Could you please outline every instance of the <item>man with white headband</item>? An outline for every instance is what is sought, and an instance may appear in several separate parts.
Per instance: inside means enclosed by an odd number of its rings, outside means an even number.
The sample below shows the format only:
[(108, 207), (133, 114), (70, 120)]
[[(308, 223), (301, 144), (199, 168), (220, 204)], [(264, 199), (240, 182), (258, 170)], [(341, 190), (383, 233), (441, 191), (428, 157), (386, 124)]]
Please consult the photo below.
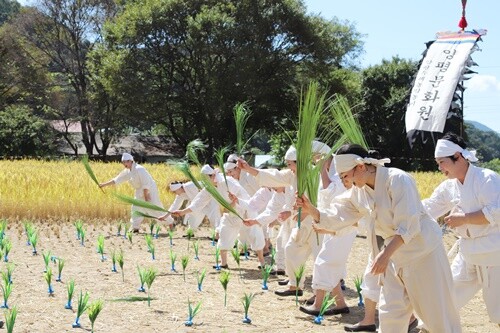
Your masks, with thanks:
[[(134, 162), (133, 156), (128, 153), (123, 153), (121, 160), (125, 168), (118, 176), (106, 182), (99, 184), (100, 188), (112, 185), (117, 185), (127, 181), (135, 189), (134, 198), (146, 201), (158, 206), (163, 207), (160, 198), (157, 186), (153, 178), (144, 167)], [(131, 226), (130, 231), (135, 233), (139, 232), (140, 225), (144, 218), (140, 216), (136, 216), (132, 215), (130, 220), (131, 222)], [(131, 210), (145, 213), (151, 216), (160, 216), (161, 212), (143, 208), (133, 205)]]
[(460, 237), (458, 241), (458, 252), (453, 261), (451, 268), (453, 276), (455, 294), (458, 307), (462, 307), (470, 301), (481, 288), (483, 297), (491, 321), (500, 325), (500, 178), (498, 174), (491, 170), (474, 166), (470, 162), (478, 161), (473, 150), (467, 150), (464, 140), (460, 137), (452, 133), (447, 133), (437, 143), (435, 151), (435, 158), (439, 169), (448, 179), (441, 183), (434, 191), (430, 198), (423, 200), (424, 205), (430, 215), (436, 218), (448, 214), (444, 219), (446, 226), (453, 228)]
[[(431, 332), (450, 333), (461, 333), (460, 319), (454, 301), (452, 278), (442, 240), (440, 227), (426, 212), (420, 200), (416, 185), (412, 177), (404, 171), (382, 166), (388, 160), (375, 158), (360, 145), (350, 144), (340, 148), (335, 157), (335, 166), (342, 179), (354, 185), (346, 195), (337, 197), (328, 210), (318, 209), (312, 205), (306, 196), (297, 199), (296, 204), (312, 217), (319, 227), (331, 230), (339, 230), (357, 223), (361, 218), (366, 217), (369, 243), (374, 257), (371, 272), (378, 275), (382, 285), (379, 310), (380, 333), (399, 333), (407, 331), (410, 318), (413, 310)], [(383, 238), (384, 246), (380, 250), (376, 240), (377, 235)]]

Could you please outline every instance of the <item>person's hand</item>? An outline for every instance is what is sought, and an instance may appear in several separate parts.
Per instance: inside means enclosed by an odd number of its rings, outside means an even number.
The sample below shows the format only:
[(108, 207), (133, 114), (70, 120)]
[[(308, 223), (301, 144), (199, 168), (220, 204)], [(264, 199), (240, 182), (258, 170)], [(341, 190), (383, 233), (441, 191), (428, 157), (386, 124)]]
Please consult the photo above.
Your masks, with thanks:
[(386, 273), (385, 272), (389, 263), (390, 258), (386, 255), (384, 250), (382, 250), (375, 258), (372, 264), (371, 269), (371, 273), (375, 275)]
[(323, 228), (321, 228), (315, 223), (313, 223), (312, 226), (313, 229), (316, 233), (321, 234), (327, 234), (336, 235), (336, 233), (335, 231), (331, 231)]
[(176, 211), (172, 211), (171, 214), (174, 217), (181, 217), (185, 215), (185, 212), (182, 210), (174, 210)]
[(99, 185), (99, 188), (102, 188), (106, 186), (106, 183), (99, 183), (98, 187)]
[(246, 219), (244, 220), (243, 221), (244, 225), (249, 227), (255, 225), (260, 225), (260, 224), (257, 220), (253, 219)]
[(451, 228), (455, 228), (465, 224), (467, 224), (468, 220), (467, 215), (461, 212), (459, 213), (452, 213), (445, 217), (444, 218), (444, 222), (447, 226)]
[(168, 217), (170, 213), (167, 213), (163, 215), (157, 218), (157, 219), (161, 221), (165, 221), (167, 217)]
[(241, 158), (238, 158), (237, 163), (237, 167), (243, 170), (247, 171), (251, 168), (247, 161)]
[(295, 206), (302, 209), (302, 214), (310, 214), (312, 209), (316, 209), (315, 208), (307, 197), (306, 195), (302, 195), (300, 198), (297, 194), (296, 199)]
[(283, 211), (285, 212), (280, 212), (278, 215), (278, 220), (280, 221), (284, 221), (288, 219), (291, 215), (291, 212), (289, 211)]
[(234, 206), (234, 205), (239, 203), (238, 199), (235, 195), (230, 192), (228, 192), (229, 198), (231, 201), (231, 205)]

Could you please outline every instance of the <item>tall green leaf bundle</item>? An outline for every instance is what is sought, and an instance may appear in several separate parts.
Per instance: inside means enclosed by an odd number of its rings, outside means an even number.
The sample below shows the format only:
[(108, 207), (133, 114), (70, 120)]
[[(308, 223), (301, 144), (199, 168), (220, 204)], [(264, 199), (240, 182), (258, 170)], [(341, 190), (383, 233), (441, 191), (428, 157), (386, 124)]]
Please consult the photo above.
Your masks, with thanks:
[(238, 217), (242, 220), (244, 219), (239, 215), (239, 214), (231, 205), (218, 191), (209, 178), (204, 175), (203, 176), (201, 182), (205, 188), (212, 196), (223, 208), (232, 213)]
[(185, 162), (181, 162), (176, 165), (176, 169), (180, 171), (182, 173), (191, 181), (192, 181), (195, 186), (199, 189), (203, 188), (202, 187), (200, 183), (192, 173), (190, 169), (189, 164)]
[(118, 198), (119, 200), (129, 204), (148, 209), (156, 211), (167, 212), (168, 214), (168, 210), (164, 209), (164, 208), (151, 203), (143, 200), (133, 198), (122, 194), (116, 193), (114, 193), (114, 196)]
[[(89, 163), (89, 159), (88, 155), (84, 155), (81, 160), (88, 174), (94, 183), (99, 186), (99, 182)], [(105, 192), (104, 191), (101, 187), (101, 191)]]
[(227, 188), (228, 186), (226, 173), (224, 167), (224, 161), (225, 161), (224, 157), (229, 151), (230, 150), (226, 147), (222, 147), (222, 148), (217, 149), (215, 153), (215, 156), (220, 169), (223, 175), (224, 180), (226, 185)]
[(236, 152), (240, 157), (243, 153), (247, 142), (244, 141), (244, 131), (249, 118), (251, 115), (247, 102), (239, 103), (235, 106), (233, 113), (235, 121), (236, 131)]
[[(347, 100), (344, 96), (337, 95), (335, 99), (330, 103), (329, 108), (331, 114), (335, 122), (339, 126), (340, 131), (347, 141), (351, 143), (358, 144), (365, 148), (369, 147), (368, 146), (364, 137), (361, 127), (350, 106)], [(337, 150), (340, 146), (335, 148), (331, 150)]]
[(206, 145), (200, 139), (196, 139), (191, 141), (187, 144), (186, 151), (186, 158), (190, 161), (198, 166), (201, 166), (201, 162), (200, 164), (198, 153), (206, 151)]

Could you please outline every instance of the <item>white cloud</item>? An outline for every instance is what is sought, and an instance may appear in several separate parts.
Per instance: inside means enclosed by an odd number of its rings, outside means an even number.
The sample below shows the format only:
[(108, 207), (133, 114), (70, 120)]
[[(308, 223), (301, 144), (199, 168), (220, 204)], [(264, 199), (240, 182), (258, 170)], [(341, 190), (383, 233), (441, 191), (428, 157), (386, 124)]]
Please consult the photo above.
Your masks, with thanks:
[(483, 92), (500, 92), (500, 80), (496, 76), (490, 75), (481, 75), (477, 74), (473, 75), (471, 79), (467, 81), (466, 86), (470, 91)]

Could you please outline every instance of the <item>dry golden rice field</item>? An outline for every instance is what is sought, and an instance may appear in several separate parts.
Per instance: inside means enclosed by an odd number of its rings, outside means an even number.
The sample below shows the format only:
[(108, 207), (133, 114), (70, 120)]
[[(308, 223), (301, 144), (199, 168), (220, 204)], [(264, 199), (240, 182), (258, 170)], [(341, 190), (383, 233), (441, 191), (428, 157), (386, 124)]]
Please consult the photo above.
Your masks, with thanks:
[[(130, 208), (116, 201), (107, 192), (103, 194), (91, 181), (79, 162), (44, 162), (26, 161), (0, 161), (0, 218), (7, 221), (5, 236), (13, 244), (6, 263), (0, 262), (0, 271), (6, 273), (8, 264), (14, 268), (12, 275), (12, 291), (7, 304), (19, 309), (13, 332), (90, 332), (91, 325), (87, 313), (83, 314), (80, 321), (82, 328), (72, 328), (80, 291), (89, 293), (90, 302), (100, 299), (104, 301), (104, 307), (95, 322), (95, 332), (119, 333), (136, 332), (260, 332), (270, 330), (278, 332), (343, 332), (343, 325), (356, 322), (363, 316), (363, 310), (357, 306), (358, 300), (353, 281), (355, 277), (363, 273), (368, 253), (365, 239), (359, 236), (356, 240), (348, 264), (346, 298), (351, 310), (349, 315), (326, 317), (321, 326), (313, 323), (313, 318), (298, 311), (293, 297), (278, 297), (272, 292), (279, 289), (276, 276), (269, 279), (269, 292), (261, 289), (261, 273), (257, 268), (258, 262), (253, 254), (247, 261), (241, 256), (241, 279), (234, 259), (229, 259), (230, 279), (227, 290), (227, 306), (224, 306), (224, 291), (219, 280), (220, 273), (213, 270), (215, 248), (207, 237), (212, 233), (207, 225), (196, 231), (195, 236), (190, 242), (182, 236), (187, 232), (184, 226), (178, 226), (174, 233), (172, 246), (166, 228), (162, 227), (158, 239), (153, 239), (155, 250), (155, 261), (149, 252), (144, 238), (150, 227), (145, 223), (140, 234), (134, 234), (131, 241), (117, 234), (119, 222), (127, 220)], [(463, 332), (500, 332), (498, 328), (489, 321), (479, 293), (461, 312)], [(145, 165), (158, 183), (165, 206), (173, 199), (165, 189), (167, 183), (180, 177), (178, 173), (162, 165)], [(62, 272), (62, 282), (55, 282), (59, 267), (49, 259), (49, 267), (53, 272), (53, 295), (49, 296), (45, 279), (43, 255), (50, 252), (56, 261), (64, 258), (65, 265)], [(150, 287), (151, 305), (147, 305), (147, 294), (137, 291), (140, 284), (137, 267), (157, 269), (158, 275)], [(416, 174), (422, 195), (426, 197), (443, 178), (438, 174)], [(98, 178), (103, 181), (112, 177), (122, 169), (120, 164), (91, 163)], [(28, 244), (24, 224), (30, 220), (38, 234), (37, 255), (32, 255), (33, 248)], [(245, 293), (254, 293), (255, 297), (249, 309), (250, 324), (241, 323), (244, 316), (241, 299)], [(184, 325), (188, 315), (188, 299), (193, 303), (201, 302), (201, 311), (194, 319), (192, 328)], [(124, 259), (123, 280), (119, 266), (116, 272), (112, 272), (111, 254), (123, 250)], [(72, 278), (76, 282), (72, 305), (74, 310), (64, 309), (67, 302), (67, 284)], [(76, 230), (73, 223), (80, 218), (86, 231), (84, 245), (76, 237)], [(308, 260), (306, 272), (306, 291), (301, 300), (310, 296), (312, 292), (310, 287), (312, 259)], [(200, 293), (197, 287), (197, 273), (203, 270), (208, 271)], [(104, 262), (97, 252), (97, 238), (104, 236)], [(446, 247), (450, 248), (456, 238), (449, 232), (444, 238)], [(170, 250), (177, 255), (175, 272), (171, 271)], [(189, 258), (184, 281), (181, 262), (183, 255)], [(117, 188), (121, 193), (132, 194), (127, 184)], [(194, 242), (199, 245), (199, 260), (194, 260)], [(0, 319), (5, 321), (5, 315), (0, 314)]]

